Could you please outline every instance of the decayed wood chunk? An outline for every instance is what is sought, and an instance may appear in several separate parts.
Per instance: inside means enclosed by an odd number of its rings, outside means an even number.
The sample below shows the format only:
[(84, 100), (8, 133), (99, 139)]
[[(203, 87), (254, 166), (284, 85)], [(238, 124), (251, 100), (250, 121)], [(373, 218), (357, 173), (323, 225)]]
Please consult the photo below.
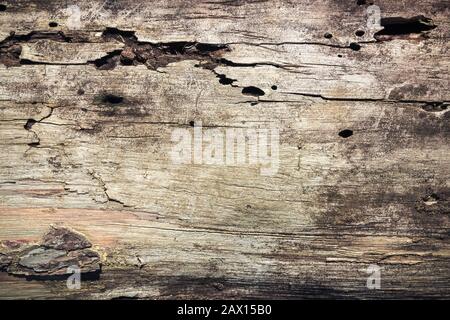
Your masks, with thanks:
[(42, 245), (45, 247), (60, 250), (70, 251), (83, 249), (88, 248), (92, 246), (91, 244), (83, 235), (79, 234), (72, 230), (62, 227), (56, 227), (52, 226), (49, 232), (44, 235), (43, 238)]
[(8, 255), (1, 253), (0, 254), (0, 271), (2, 271), (6, 270), (8, 266), (9, 266), (12, 261), (12, 257)]
[(40, 244), (36, 245), (27, 246), (18, 251), (9, 252), (9, 255), (1, 254), (1, 263), (2, 269), (6, 269), (9, 274), (22, 276), (45, 277), (58, 276), (72, 274), (73, 271), (68, 268), (79, 268), (80, 273), (95, 273), (100, 272), (100, 257), (98, 253), (92, 250), (87, 248), (91, 247), (91, 243), (82, 235), (74, 231), (64, 227), (51, 226), (50, 230), (44, 235)]

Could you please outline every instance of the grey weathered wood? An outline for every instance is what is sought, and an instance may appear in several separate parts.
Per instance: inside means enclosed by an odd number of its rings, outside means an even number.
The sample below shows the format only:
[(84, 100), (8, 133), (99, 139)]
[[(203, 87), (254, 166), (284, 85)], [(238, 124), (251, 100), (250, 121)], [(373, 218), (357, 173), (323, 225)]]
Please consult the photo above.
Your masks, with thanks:
[[(377, 1), (383, 17), (411, 17), (422, 15), (432, 19), (436, 28), (426, 32), (374, 39), (375, 30), (367, 30), (367, 5), (357, 5), (355, 1), (153, 1), (144, 3), (131, 1), (76, 1), (81, 13), (79, 25), (64, 1), (10, 1), (0, 15), (0, 136), (0, 236), (1, 298), (275, 298), (335, 297), (340, 298), (449, 298), (449, 166), (449, 10), (447, 1)], [(171, 134), (175, 128), (189, 128), (193, 120), (209, 128), (263, 128), (272, 125), (280, 130), (280, 168), (275, 176), (262, 176), (258, 166), (235, 167), (173, 164), (170, 159)], [(83, 282), (80, 290), (68, 290), (64, 281), (51, 279), (51, 270), (26, 281), (12, 267), (31, 246), (44, 246), (42, 238), (52, 226), (67, 226), (83, 235), (102, 262), (100, 277)], [(382, 289), (366, 289), (367, 267), (373, 263), (382, 267)], [(161, 49), (181, 41), (204, 46), (172, 55)], [(132, 66), (119, 62), (140, 49), (153, 55), (143, 63), (132, 57)], [(241, 93), (249, 85), (265, 91), (258, 97)], [(110, 94), (124, 99), (115, 105), (104, 100)], [(346, 140), (337, 134), (346, 128), (354, 132)], [(360, 51), (351, 49), (352, 42), (361, 45)], [(219, 82), (223, 78), (234, 80), (230, 85)], [(366, 31), (363, 37), (355, 36), (357, 30)]]

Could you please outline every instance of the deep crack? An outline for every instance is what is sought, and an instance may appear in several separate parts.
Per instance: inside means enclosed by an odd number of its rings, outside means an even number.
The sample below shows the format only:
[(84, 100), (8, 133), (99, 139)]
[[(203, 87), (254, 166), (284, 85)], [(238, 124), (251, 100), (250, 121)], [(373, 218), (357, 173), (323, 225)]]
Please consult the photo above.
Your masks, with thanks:
[(185, 60), (196, 60), (201, 61), (200, 66), (210, 69), (215, 67), (218, 63), (219, 57), (226, 51), (231, 51), (227, 45), (219, 44), (211, 44), (195, 42), (180, 42), (154, 43), (138, 41), (134, 31), (125, 31), (114, 28), (107, 28), (102, 35), (103, 40), (107, 42), (113, 41), (117, 41), (124, 44), (124, 48), (119, 50), (114, 51), (101, 58), (90, 62), (94, 64), (98, 69), (105, 70), (110, 70), (119, 65), (126, 65), (126, 66), (143, 64), (148, 68), (154, 70), (166, 66), (170, 63)]
[(26, 153), (28, 152), (30, 148), (37, 147), (40, 145), (40, 141), (41, 141), (39, 136), (32, 128), (36, 123), (40, 123), (44, 120), (47, 119), (52, 116), (53, 112), (53, 107), (48, 107), (50, 108), (50, 112), (45, 116), (38, 120), (32, 119), (33, 118), (28, 119), (24, 126), (24, 129), (31, 132), (34, 136), (36, 141), (35, 141), (28, 143), (29, 148), (24, 152)]

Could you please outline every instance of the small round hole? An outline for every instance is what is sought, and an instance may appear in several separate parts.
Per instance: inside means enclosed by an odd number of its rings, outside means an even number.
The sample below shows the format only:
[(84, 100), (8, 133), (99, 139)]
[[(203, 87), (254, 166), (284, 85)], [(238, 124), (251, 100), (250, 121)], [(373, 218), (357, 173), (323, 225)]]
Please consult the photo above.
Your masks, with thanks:
[(341, 58), (344, 56), (342, 54), (338, 54), (338, 57)]
[(277, 86), (276, 85), (272, 85), (271, 88), (273, 90), (277, 90)]
[(358, 0), (357, 3), (359, 5), (365, 5), (366, 4), (366, 0)]
[(247, 86), (249, 87), (244, 87), (242, 90), (242, 94), (247, 95), (256, 96), (256, 97), (265, 95), (265, 92), (259, 88), (254, 86)]
[(353, 131), (348, 129), (344, 129), (346, 130), (343, 130), (339, 132), (339, 136), (343, 138), (347, 138), (353, 135)]
[(355, 43), (351, 43), (349, 47), (353, 50), (355, 51), (359, 51), (361, 48), (361, 46), (359, 44)]
[(330, 39), (334, 36), (330, 33), (325, 33), (324, 36), (325, 38)]
[(77, 92), (78, 95), (84, 95), (85, 91), (84, 90), (80, 88)]
[(0, 4), (0, 11), (6, 11), (7, 8), (6, 5), (2, 4)]
[(362, 30), (357, 30), (355, 33), (356, 36), (360, 37), (364, 36), (365, 32)]
[(434, 193), (431, 194), (426, 196), (421, 199), (426, 203), (424, 204), (432, 205), (436, 204), (440, 199), (438, 195)]
[(49, 25), (49, 27), (53, 28), (58, 26), (58, 23), (56, 22), (50, 22)]
[(195, 122), (193, 120), (189, 122), (189, 124), (192, 128), (193, 127), (195, 126)]
[(124, 100), (124, 98), (120, 96), (117, 96), (112, 94), (108, 94), (103, 97), (103, 102), (105, 103), (114, 104), (118, 104), (123, 102)]

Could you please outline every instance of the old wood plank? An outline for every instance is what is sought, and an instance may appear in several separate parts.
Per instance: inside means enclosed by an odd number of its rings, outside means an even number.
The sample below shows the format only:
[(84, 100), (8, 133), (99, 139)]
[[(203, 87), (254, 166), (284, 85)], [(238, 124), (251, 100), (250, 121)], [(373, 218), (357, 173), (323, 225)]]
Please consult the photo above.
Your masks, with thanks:
[[(374, 36), (380, 29), (367, 28), (368, 4), (358, 5), (356, 1), (235, 1), (231, 6), (229, 1), (153, 1), (148, 4), (125, 1), (76, 1), (76, 8), (61, 1), (5, 1), (6, 10), (0, 12), (0, 94), (0, 242), (0, 298), (294, 298), (317, 297), (358, 298), (444, 298), (449, 296), (449, 140), (448, 5), (445, 1), (429, 0), (416, 3), (377, 1), (383, 18), (424, 16), (421, 23), (434, 25), (429, 30)], [(279, 130), (279, 163), (273, 176), (261, 175), (262, 164), (247, 163), (237, 166), (174, 163), (171, 158), (174, 130), (191, 132), (202, 123), (203, 132), (274, 128)], [(84, 281), (81, 290), (68, 290), (64, 281), (35, 276), (28, 282), (15, 271), (20, 259), (32, 249), (44, 246), (42, 238), (52, 225), (69, 227), (85, 236), (102, 262), (101, 276)], [(382, 266), (382, 289), (370, 291), (366, 286), (368, 265)], [(52, 267), (41, 275), (52, 276)]]

